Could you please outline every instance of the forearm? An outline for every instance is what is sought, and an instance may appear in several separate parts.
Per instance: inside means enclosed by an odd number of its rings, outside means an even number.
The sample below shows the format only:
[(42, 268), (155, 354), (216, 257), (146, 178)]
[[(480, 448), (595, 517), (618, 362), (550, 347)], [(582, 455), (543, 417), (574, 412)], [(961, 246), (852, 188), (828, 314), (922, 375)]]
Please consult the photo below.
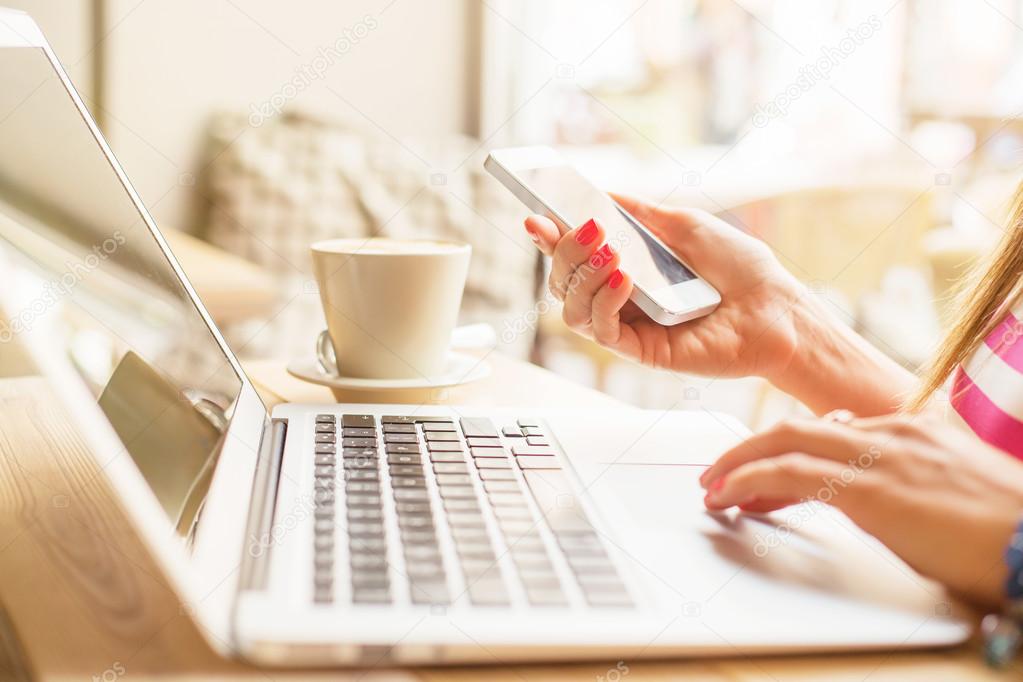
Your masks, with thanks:
[(895, 412), (915, 387), (916, 377), (856, 333), (822, 304), (807, 294), (793, 308), (797, 342), (792, 358), (783, 371), (769, 378), (775, 386), (802, 401), (818, 415), (841, 407), (863, 416)]

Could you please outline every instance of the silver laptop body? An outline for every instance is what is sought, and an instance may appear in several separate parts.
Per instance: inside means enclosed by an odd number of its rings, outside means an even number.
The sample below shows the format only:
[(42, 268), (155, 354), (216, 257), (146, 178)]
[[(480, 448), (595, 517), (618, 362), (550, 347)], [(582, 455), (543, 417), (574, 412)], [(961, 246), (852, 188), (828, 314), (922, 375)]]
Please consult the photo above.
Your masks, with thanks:
[(0, 9), (0, 254), (3, 266), (1, 343), (19, 343), (52, 382), (133, 524), (213, 647), (225, 654), (277, 665), (374, 665), (659, 657), (943, 646), (962, 642), (971, 631), (939, 586), (925, 580), (838, 513), (819, 505), (802, 505), (771, 517), (704, 513), (697, 479), (704, 466), (747, 433), (734, 418), (702, 411), (481, 409), (430, 405), (282, 404), (270, 414), (195, 293), (35, 23), (24, 13)]

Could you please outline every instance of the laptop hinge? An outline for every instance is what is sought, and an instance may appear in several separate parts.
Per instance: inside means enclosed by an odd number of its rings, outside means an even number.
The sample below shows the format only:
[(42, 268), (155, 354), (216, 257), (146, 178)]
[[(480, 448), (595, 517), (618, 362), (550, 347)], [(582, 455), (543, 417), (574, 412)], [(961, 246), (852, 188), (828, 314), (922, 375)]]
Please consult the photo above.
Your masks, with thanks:
[(239, 590), (261, 590), (266, 588), (271, 545), (271, 534), (288, 423), (286, 419), (270, 419), (265, 423), (255, 474), (242, 560), (242, 568)]

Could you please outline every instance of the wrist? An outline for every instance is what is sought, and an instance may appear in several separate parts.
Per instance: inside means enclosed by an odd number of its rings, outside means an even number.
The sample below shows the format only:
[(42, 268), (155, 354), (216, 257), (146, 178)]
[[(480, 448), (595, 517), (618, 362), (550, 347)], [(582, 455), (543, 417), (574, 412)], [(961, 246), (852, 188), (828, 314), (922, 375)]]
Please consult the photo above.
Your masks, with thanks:
[(840, 408), (848, 409), (862, 416), (890, 413), (897, 410), (916, 382), (915, 377), (855, 332), (832, 312), (827, 304), (817, 299), (801, 284), (791, 306), (792, 345), (787, 362), (766, 378), (777, 388), (799, 399), (819, 415)]

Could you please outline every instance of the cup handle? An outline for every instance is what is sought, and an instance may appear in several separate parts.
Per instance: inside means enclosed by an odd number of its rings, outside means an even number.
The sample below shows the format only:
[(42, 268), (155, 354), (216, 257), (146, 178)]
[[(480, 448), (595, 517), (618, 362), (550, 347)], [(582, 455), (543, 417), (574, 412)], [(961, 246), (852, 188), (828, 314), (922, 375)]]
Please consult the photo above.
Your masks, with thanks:
[(317, 338), (316, 345), (316, 351), (317, 361), (321, 369), (328, 374), (336, 375), (338, 372), (335, 352), (329, 334), (328, 330), (322, 330)]

